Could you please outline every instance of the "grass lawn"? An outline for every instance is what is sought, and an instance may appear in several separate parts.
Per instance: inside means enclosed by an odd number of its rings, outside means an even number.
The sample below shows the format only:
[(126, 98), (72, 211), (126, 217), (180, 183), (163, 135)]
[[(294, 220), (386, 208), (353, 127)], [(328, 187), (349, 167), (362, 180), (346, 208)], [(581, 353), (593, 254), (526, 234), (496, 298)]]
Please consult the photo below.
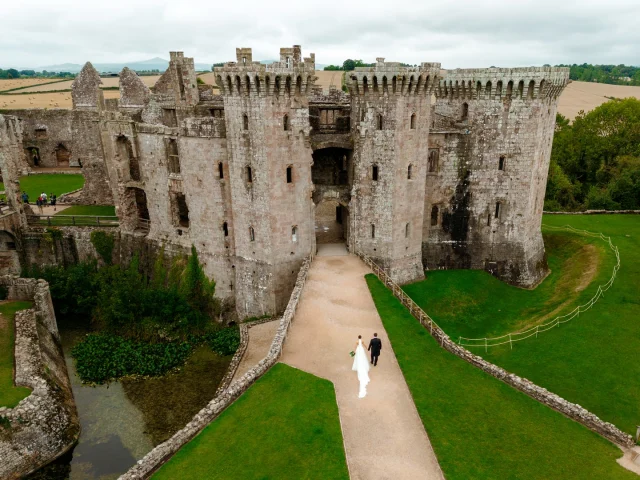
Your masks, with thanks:
[(29, 202), (34, 205), (40, 193), (45, 192), (49, 197), (52, 192), (58, 196), (64, 193), (67, 193), (82, 188), (85, 181), (84, 176), (80, 174), (40, 174), (34, 175), (24, 176), (19, 179), (20, 185), (20, 191), (26, 191), (29, 196)]
[(332, 383), (283, 364), (276, 364), (246, 392), (193, 440), (186, 445), (153, 475), (154, 479), (298, 479), (348, 479), (348, 474), (334, 389)]
[(67, 208), (55, 214), (56, 215), (76, 215), (81, 216), (85, 215), (94, 216), (115, 216), (115, 206), (96, 206), (90, 205), (86, 206), (82, 205), (75, 205)]
[[(565, 224), (610, 236), (620, 252), (621, 266), (614, 284), (593, 308), (565, 324), (532, 338), (514, 344), (512, 351), (508, 345), (490, 348), (487, 354), (483, 349), (473, 348), (474, 352), (512, 372), (529, 379), (571, 401), (577, 403), (630, 434), (635, 434), (635, 426), (640, 424), (640, 384), (637, 380), (640, 376), (640, 290), (638, 286), (640, 275), (640, 215), (550, 215), (543, 218), (545, 223), (560, 226)], [(566, 242), (593, 243), (602, 254), (599, 270), (590, 286), (569, 303), (564, 312), (571, 310), (578, 302), (590, 298), (598, 284), (604, 283), (610, 276), (615, 260), (614, 254), (602, 241), (565, 233), (544, 235), (550, 264), (554, 272), (545, 282), (533, 291), (522, 290), (500, 282), (484, 272), (457, 271), (429, 272), (427, 281), (407, 287), (407, 291), (455, 340), (457, 336), (480, 337), (507, 334), (515, 324), (521, 325), (528, 314), (536, 315), (534, 303), (539, 302), (547, 309), (552, 309), (557, 295), (573, 298), (577, 295), (569, 288), (559, 286), (560, 282), (572, 283), (566, 278), (580, 276), (585, 264), (579, 257), (569, 264), (562, 262), (567, 254), (557, 236), (565, 237)], [(455, 285), (455, 289), (436, 286), (437, 280), (448, 285)], [(453, 303), (453, 316), (446, 305)], [(473, 282), (464, 281), (473, 274)], [(547, 282), (557, 286), (549, 289)]]
[(0, 303), (0, 406), (12, 408), (18, 404), (20, 400), (26, 397), (30, 394), (31, 390), (24, 387), (16, 387), (14, 384), (13, 372), (14, 364), (14, 348), (15, 336), (13, 319), (16, 311), (31, 308), (31, 302), (15, 301), (15, 302)]
[(444, 473), (449, 480), (490, 479), (637, 479), (637, 475), (620, 467), (614, 460), (623, 454), (617, 447), (584, 427), (483, 372), (443, 349), (393, 296), (375, 276), (367, 274), (367, 281), (377, 308), (436, 454)]

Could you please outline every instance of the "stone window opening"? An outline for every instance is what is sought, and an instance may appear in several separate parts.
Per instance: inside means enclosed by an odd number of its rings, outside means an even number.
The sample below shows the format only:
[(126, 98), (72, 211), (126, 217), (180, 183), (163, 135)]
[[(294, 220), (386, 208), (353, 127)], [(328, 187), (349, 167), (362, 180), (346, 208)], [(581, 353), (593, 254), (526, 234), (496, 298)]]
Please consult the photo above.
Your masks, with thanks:
[(296, 80), (296, 95), (300, 96), (302, 93), (302, 77), (300, 76), (298, 76)]
[(545, 80), (544, 79), (540, 81), (538, 92), (538, 98), (544, 97), (543, 96), (544, 88), (545, 84)]
[(292, 183), (292, 166), (288, 166), (286, 169), (286, 179), (287, 183)]
[(364, 77), (363, 78), (363, 90), (366, 95), (368, 92), (368, 80), (366, 76)]
[(411, 180), (412, 178), (412, 165), (410, 164), (408, 165), (407, 174), (407, 179)]
[(377, 76), (374, 76), (373, 79), (373, 89), (374, 93), (378, 93), (379, 91), (378, 81)]
[(246, 87), (246, 91), (247, 95), (250, 95), (251, 85), (250, 77), (247, 74), (245, 77)]
[(249, 237), (251, 242), (254, 242), (255, 240), (255, 232), (253, 227), (251, 225), (249, 228)]
[(495, 207), (494, 218), (499, 219), (500, 219), (501, 209), (501, 202), (496, 202)]
[(283, 118), (283, 127), (284, 131), (288, 131), (290, 130), (289, 117), (286, 113)]
[(496, 93), (499, 99), (502, 95), (503, 84), (502, 80), (497, 82)]
[(527, 96), (528, 99), (533, 99), (534, 97), (534, 93), (535, 83), (532, 79), (529, 83), (528, 87)]
[(383, 81), (382, 86), (383, 84), (382, 91), (383, 89), (383, 94), (388, 94), (388, 84), (387, 77), (385, 76), (383, 76)]
[(524, 81), (520, 81), (518, 85), (518, 94), (517, 94), (519, 98), (523, 98), (524, 85)]
[(175, 225), (181, 227), (188, 228), (190, 223), (189, 216), (189, 211), (188, 207), (184, 193), (172, 193), (172, 206), (174, 221)]
[(298, 231), (297, 226), (293, 226), (291, 231), (292, 233), (292, 242), (297, 242)]
[(224, 233), (224, 237), (228, 237), (229, 233), (228, 228), (228, 223), (226, 222), (224, 222), (222, 226), (222, 228)]
[(437, 149), (430, 149), (429, 151), (428, 166), (428, 172), (431, 173), (436, 173), (438, 170), (439, 154), (439, 150)]
[(247, 131), (249, 128), (249, 120), (247, 114), (243, 115), (243, 130)]
[(252, 174), (252, 170), (251, 166), (247, 166), (245, 170), (246, 175), (246, 179), (245, 179), (247, 183), (252, 183), (253, 179)]
[(491, 213), (489, 213), (487, 217), (487, 226), (491, 226)]
[(287, 76), (285, 82), (285, 93), (286, 95), (290, 95), (291, 93), (291, 77), (289, 76)]
[(480, 99), (481, 95), (482, 85), (480, 81), (478, 81), (476, 85), (476, 98), (479, 99)]
[(405, 228), (405, 238), (409, 238), (410, 234), (410, 223), (406, 223)]
[(410, 118), (410, 129), (416, 129), (416, 115), (417, 114), (413, 113)]
[(510, 99), (513, 93), (513, 85), (514, 85), (513, 81), (509, 81), (507, 85), (506, 97)]
[(212, 108), (211, 110), (210, 108), (210, 113), (211, 117), (218, 118), (224, 118), (224, 109), (222, 108)]
[(169, 173), (178, 174), (180, 173), (180, 165), (177, 140), (175, 139), (168, 139), (167, 144), (167, 164)]
[(34, 167), (38, 167), (40, 164), (40, 153), (39, 148), (35, 147), (28, 147), (27, 150)]
[(436, 226), (438, 225), (439, 215), (439, 210), (438, 206), (434, 205), (431, 210), (430, 225), (432, 226)]
[(376, 233), (375, 229), (375, 225), (373, 224), (371, 224), (371, 238), (374, 239), (375, 239), (375, 235)]
[(462, 104), (461, 119), (463, 121), (464, 121), (468, 120), (469, 106), (466, 102)]
[(255, 87), (257, 95), (260, 95), (260, 86), (261, 88), (260, 81), (260, 77), (256, 75), (254, 83), (255, 83)]
[(382, 130), (383, 128), (383, 118), (382, 114), (378, 114), (378, 116), (377, 120), (378, 120), (377, 124), (377, 128), (378, 130)]
[(286, 68), (290, 68), (291, 61), (290, 57), (286, 57)]
[(397, 78), (395, 75), (392, 79), (392, 93), (395, 94), (397, 90)]
[(246, 65), (246, 57), (243, 56), (242, 59), (243, 65)]
[(372, 180), (374, 181), (378, 181), (379, 174), (379, 170), (377, 165), (373, 165), (372, 168)]
[(176, 108), (167, 108), (163, 109), (163, 120), (162, 120), (164, 125), (170, 127), (177, 127), (177, 113), (175, 109)]
[(47, 129), (45, 128), (35, 128), (35, 137), (36, 139), (40, 139), (47, 138)]
[(130, 140), (124, 136), (119, 136), (117, 140), (118, 144), (118, 149), (120, 154), (126, 157), (128, 163), (129, 169), (129, 176), (132, 181), (140, 181), (141, 177), (140, 168), (138, 160), (134, 155), (132, 145)]
[(500, 171), (504, 171), (505, 169), (505, 163), (506, 159), (505, 156), (500, 156), (499, 159), (499, 169)]
[(66, 148), (64, 144), (60, 143), (54, 150), (57, 164), (58, 167), (68, 167), (70, 162), (71, 152)]
[(486, 97), (487, 99), (491, 99), (492, 89), (492, 84), (489, 80), (486, 85)]
[(239, 96), (242, 92), (241, 82), (240, 77), (236, 75), (235, 80), (237, 93), (238, 93)]
[(223, 164), (224, 163), (220, 162), (218, 164), (218, 169), (219, 179), (224, 179), (224, 171)]
[(227, 76), (227, 90), (229, 95), (231, 95), (233, 92), (232, 85), (232, 81), (230, 76)]
[(274, 88), (274, 94), (277, 98), (280, 92), (280, 77), (278, 76), (275, 77)]

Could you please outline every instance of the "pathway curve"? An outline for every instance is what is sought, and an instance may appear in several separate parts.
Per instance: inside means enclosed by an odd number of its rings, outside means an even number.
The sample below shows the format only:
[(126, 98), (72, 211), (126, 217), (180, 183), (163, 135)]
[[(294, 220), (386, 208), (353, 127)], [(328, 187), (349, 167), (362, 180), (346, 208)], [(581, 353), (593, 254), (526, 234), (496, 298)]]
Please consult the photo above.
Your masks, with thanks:
[[(408, 388), (392, 350), (364, 278), (371, 270), (355, 255), (318, 256), (313, 261), (296, 314), (286, 341), (281, 361), (295, 367), (330, 380), (334, 383), (351, 479), (363, 480), (378, 479), (443, 479), (442, 474)], [(359, 399), (356, 373), (351, 370), (353, 360), (348, 353), (354, 349), (359, 333), (367, 343), (374, 332), (382, 339), (383, 347), (378, 366), (370, 369), (371, 380), (365, 398)]]
[(280, 319), (279, 318), (272, 321), (252, 326), (248, 331), (248, 341), (247, 348), (235, 373), (231, 383), (240, 378), (250, 369), (257, 365), (263, 359), (267, 356), (278, 328)]

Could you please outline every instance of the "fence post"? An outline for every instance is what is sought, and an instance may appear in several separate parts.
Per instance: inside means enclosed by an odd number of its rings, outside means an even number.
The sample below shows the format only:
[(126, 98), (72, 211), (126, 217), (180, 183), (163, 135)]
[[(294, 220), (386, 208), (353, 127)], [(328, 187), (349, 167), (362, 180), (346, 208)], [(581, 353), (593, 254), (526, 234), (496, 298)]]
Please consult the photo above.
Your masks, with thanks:
[(49, 216), (47, 216), (47, 223), (50, 227), (51, 223), (51, 217)]
[(511, 333), (509, 333), (509, 340), (511, 349), (511, 351), (513, 347), (512, 342)]
[(485, 336), (485, 353), (489, 352), (488, 351), (487, 339)]
[(75, 216), (72, 216), (72, 224), (75, 226), (76, 225), (75, 220)]
[(97, 223), (97, 225), (100, 226), (100, 217), (98, 216), (96, 217)]

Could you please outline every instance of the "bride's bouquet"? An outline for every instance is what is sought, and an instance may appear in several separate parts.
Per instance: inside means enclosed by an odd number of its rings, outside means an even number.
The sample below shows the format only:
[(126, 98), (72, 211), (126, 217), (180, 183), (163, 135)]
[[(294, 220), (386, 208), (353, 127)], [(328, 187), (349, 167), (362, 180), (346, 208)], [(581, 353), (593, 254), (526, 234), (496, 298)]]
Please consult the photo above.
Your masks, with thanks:
[(350, 351), (349, 354), (352, 358), (353, 357), (355, 356), (355, 352), (354, 351)]

